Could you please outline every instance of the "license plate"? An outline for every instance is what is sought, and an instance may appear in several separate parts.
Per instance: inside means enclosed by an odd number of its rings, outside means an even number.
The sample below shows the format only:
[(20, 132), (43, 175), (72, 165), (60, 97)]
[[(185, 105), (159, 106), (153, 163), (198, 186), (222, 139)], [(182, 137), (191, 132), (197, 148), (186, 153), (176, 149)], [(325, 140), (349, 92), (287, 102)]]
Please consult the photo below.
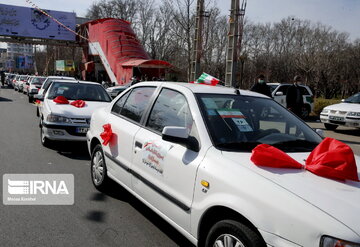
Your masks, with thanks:
[(77, 127), (76, 129), (76, 133), (88, 133), (86, 132), (90, 129), (89, 128), (83, 127)]
[(332, 120), (338, 121), (342, 121), (345, 119), (343, 117), (329, 116), (329, 119)]

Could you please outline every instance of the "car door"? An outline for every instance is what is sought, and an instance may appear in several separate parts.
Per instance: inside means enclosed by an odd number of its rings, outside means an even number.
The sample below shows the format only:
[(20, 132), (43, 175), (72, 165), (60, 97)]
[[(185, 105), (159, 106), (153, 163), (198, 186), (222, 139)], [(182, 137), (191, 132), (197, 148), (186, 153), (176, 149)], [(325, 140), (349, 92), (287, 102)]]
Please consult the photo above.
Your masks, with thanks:
[(138, 87), (126, 93), (115, 102), (108, 117), (107, 122), (111, 125), (113, 136), (109, 145), (104, 146), (104, 153), (106, 160), (108, 171), (112, 177), (123, 185), (130, 187), (131, 185), (130, 173), (129, 171), (131, 167), (134, 137), (140, 128), (140, 122), (145, 111), (154, 92), (157, 87)]
[(190, 150), (182, 145), (162, 140), (162, 131), (165, 126), (173, 126), (186, 127), (191, 137), (196, 138), (199, 142), (196, 125), (193, 119), (187, 99), (182, 93), (168, 88), (163, 88), (160, 92), (150, 112), (144, 128), (142, 128), (137, 132), (134, 143), (133, 173), (132, 182), (133, 190), (158, 210), (184, 229), (189, 229), (190, 225), (190, 210), (193, 197), (194, 185), (197, 169), (202, 159), (202, 153)]
[[(275, 88), (273, 95), (275, 96), (273, 97), (275, 101), (276, 101), (285, 107), (286, 107), (286, 98), (287, 90), (290, 85), (280, 85), (276, 90)], [(282, 93), (281, 95), (277, 95), (278, 93)]]

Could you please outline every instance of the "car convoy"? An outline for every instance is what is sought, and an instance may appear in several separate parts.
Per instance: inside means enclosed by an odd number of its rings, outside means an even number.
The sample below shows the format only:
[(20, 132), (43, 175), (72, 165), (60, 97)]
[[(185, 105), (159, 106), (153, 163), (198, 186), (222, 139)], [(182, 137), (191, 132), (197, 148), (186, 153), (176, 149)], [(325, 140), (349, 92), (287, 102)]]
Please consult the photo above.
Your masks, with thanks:
[[(33, 98), (42, 102), (37, 106), (40, 125), (41, 143), (46, 146), (55, 141), (86, 141), (91, 157), (89, 176), (97, 189), (104, 192), (109, 188), (109, 179), (118, 183), (168, 222), (195, 245), (202, 246), (335, 246), (360, 247), (360, 182), (349, 180), (341, 181), (318, 176), (305, 169), (305, 161), (313, 150), (322, 142), (323, 138), (301, 120), (274, 100), (253, 92), (218, 86), (214, 87), (194, 84), (167, 82), (143, 82), (123, 89), (112, 101), (108, 93), (100, 84), (76, 80), (72, 78), (52, 78)], [(276, 148), (301, 164), (304, 169), (297, 170), (256, 166), (252, 160), (252, 151), (259, 145), (269, 145)], [(331, 119), (330, 111), (344, 111), (337, 108), (324, 108), (321, 117)], [(353, 105), (359, 93), (344, 101)], [(350, 108), (345, 115), (349, 117), (358, 117)], [(358, 167), (356, 171), (359, 175), (360, 157), (354, 156)]]

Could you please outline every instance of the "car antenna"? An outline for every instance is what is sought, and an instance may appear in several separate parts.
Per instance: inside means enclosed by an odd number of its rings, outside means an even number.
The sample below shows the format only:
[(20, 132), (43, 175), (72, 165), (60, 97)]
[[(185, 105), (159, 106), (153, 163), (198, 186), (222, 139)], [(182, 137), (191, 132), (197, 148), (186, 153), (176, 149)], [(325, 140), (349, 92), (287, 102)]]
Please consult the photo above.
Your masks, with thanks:
[(235, 91), (236, 96), (237, 95), (241, 95), (240, 90), (236, 88)]

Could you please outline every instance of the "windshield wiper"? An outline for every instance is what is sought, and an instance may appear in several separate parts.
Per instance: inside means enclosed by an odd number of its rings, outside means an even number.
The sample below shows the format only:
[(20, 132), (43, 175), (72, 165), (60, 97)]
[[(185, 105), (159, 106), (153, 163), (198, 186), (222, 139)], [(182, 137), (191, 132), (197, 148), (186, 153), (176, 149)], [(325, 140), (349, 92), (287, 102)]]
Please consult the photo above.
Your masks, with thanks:
[(215, 146), (218, 148), (228, 150), (237, 150), (250, 151), (256, 147), (258, 145), (262, 143), (258, 142), (226, 142), (224, 143), (217, 143)]
[(306, 140), (298, 139), (297, 140), (293, 140), (275, 143), (274, 142), (273, 146), (278, 148), (282, 150), (291, 151), (312, 151), (319, 143)]

